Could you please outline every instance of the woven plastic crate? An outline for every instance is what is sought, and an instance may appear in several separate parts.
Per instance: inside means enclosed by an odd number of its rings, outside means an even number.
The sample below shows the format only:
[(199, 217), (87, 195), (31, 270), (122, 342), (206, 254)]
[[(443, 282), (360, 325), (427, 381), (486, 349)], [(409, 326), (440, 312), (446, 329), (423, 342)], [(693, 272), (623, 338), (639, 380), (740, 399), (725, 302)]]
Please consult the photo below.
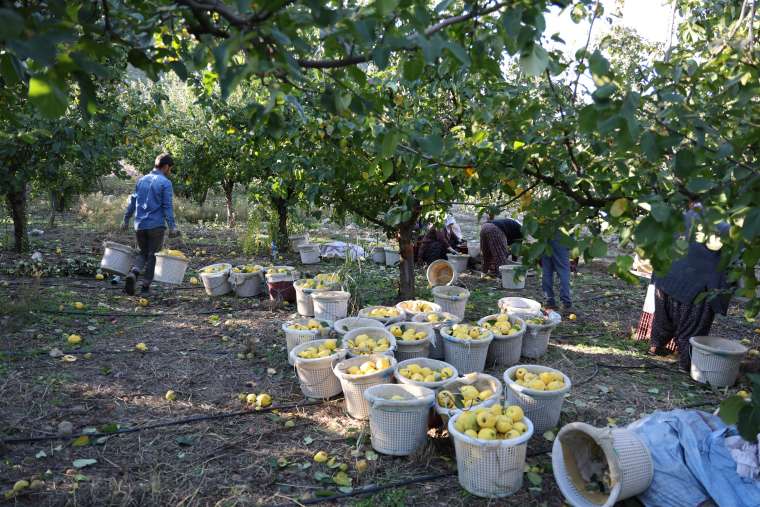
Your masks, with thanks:
[(135, 250), (129, 246), (109, 241), (103, 243), (104, 251), (100, 266), (103, 271), (120, 275), (127, 275), (131, 269), (135, 265), (136, 255)]
[[(381, 384), (367, 388), (363, 394), (369, 406), (369, 413), (370, 431), (372, 447), (378, 452), (389, 455), (404, 456), (411, 454), (425, 443), (427, 437), (428, 421), (430, 409), (434, 402), (434, 391), (421, 386), (390, 384)], [(392, 400), (394, 396), (404, 398), (401, 400)]]
[(521, 356), (528, 358), (537, 358), (546, 353), (552, 331), (560, 322), (560, 316), (555, 312), (552, 314), (557, 317), (549, 320), (546, 324), (539, 325), (530, 323), (525, 321), (526, 330), (523, 337)]
[(345, 333), (343, 337), (344, 346), (348, 349), (347, 357), (368, 357), (368, 355), (362, 355), (348, 348), (348, 342), (353, 339), (362, 334), (365, 334), (376, 341), (381, 338), (386, 338), (389, 343), (389, 348), (381, 354), (395, 356), (395, 352), (397, 345), (396, 339), (386, 328), (368, 327), (362, 328), (355, 328)]
[(440, 331), (443, 340), (445, 361), (455, 366), (460, 373), (464, 374), (474, 372), (482, 372), (485, 368), (486, 361), (490, 345), (493, 339), (493, 334), (489, 331), (486, 337), (473, 340), (465, 340), (456, 338), (450, 334), (452, 328), (446, 327), (442, 327)]
[[(510, 316), (509, 320), (512, 325), (516, 323), (520, 325), (520, 331), (516, 333), (508, 335), (502, 335), (492, 330), (494, 338), (489, 347), (487, 362), (488, 365), (509, 366), (516, 364), (519, 360), (521, 355), (523, 338), (526, 330), (526, 326), (524, 321), (518, 317)], [(497, 314), (484, 317), (478, 321), (478, 325), (482, 326), (487, 322), (495, 321), (500, 316)]]
[(296, 346), (322, 338), (328, 338), (332, 329), (332, 322), (327, 320), (314, 319), (320, 321), (323, 325), (323, 330), (298, 330), (288, 329), (288, 325), (297, 324), (307, 325), (310, 319), (306, 318), (289, 320), (283, 324), (282, 329), (285, 335), (288, 358), (289, 364), (293, 365), (290, 357), (290, 353)]
[[(612, 507), (618, 502), (639, 495), (648, 489), (652, 481), (654, 469), (650, 451), (634, 432), (623, 428), (596, 428), (580, 421), (563, 426), (554, 442), (552, 452), (552, 467), (555, 479), (562, 493), (570, 504), (576, 507)], [(578, 466), (579, 459), (587, 462), (589, 455), (601, 453), (606, 461), (610, 476), (611, 488), (609, 492), (589, 491), (585, 486), (591, 477), (584, 477), (583, 467)]]
[(428, 317), (431, 314), (436, 314), (440, 320), (435, 323), (431, 323), (434, 331), (434, 339), (431, 343), (428, 354), (429, 357), (435, 359), (441, 359), (445, 358), (443, 340), (440, 334), (440, 330), (443, 326), (457, 324), (462, 320), (454, 315), (447, 312), (424, 312), (413, 317), (411, 321), (416, 322), (430, 323)]
[(334, 328), (335, 331), (341, 338), (350, 330), (363, 327), (369, 327), (384, 328), (385, 326), (380, 322), (374, 319), (370, 319), (357, 317), (347, 317), (334, 322)]
[[(503, 379), (506, 386), (507, 398), (507, 403), (521, 406), (527, 418), (531, 419), (537, 432), (541, 434), (557, 426), (566, 394), (570, 391), (572, 385), (569, 377), (558, 370), (549, 367), (538, 365), (527, 365), (523, 364), (510, 367), (504, 372)], [(533, 373), (539, 374), (545, 372), (560, 373), (564, 378), (564, 388), (553, 391), (540, 391), (519, 385), (513, 380), (516, 370), (522, 367)]]
[[(394, 377), (399, 384), (405, 384), (421, 386), (432, 389), (436, 389), (441, 387), (449, 382), (458, 378), (458, 372), (455, 367), (446, 362), (427, 358), (416, 358), (404, 360), (399, 362), (394, 370)], [(437, 370), (447, 367), (453, 369), (453, 375), (447, 379), (435, 382), (416, 381), (403, 376), (398, 372), (411, 364), (417, 364), (422, 368), (426, 367)]]
[(526, 274), (518, 275), (517, 272), (520, 267), (520, 264), (508, 264), (506, 265), (499, 266), (500, 276), (501, 274), (502, 288), (510, 290), (524, 289), (526, 281)]
[[(436, 389), (436, 394), (443, 390), (448, 390), (455, 394), (459, 391), (460, 387), (467, 385), (473, 385), (480, 391), (490, 389), (495, 395), (477, 404), (471, 406), (468, 410), (476, 410), (479, 408), (486, 408), (502, 401), (503, 390), (501, 382), (495, 377), (484, 373), (471, 373), (448, 381), (440, 387)], [(463, 410), (459, 408), (448, 408), (440, 406), (436, 403), (434, 406), (435, 411), (441, 418), (446, 425), (450, 417)]]
[(392, 308), (394, 307), (376, 306), (371, 306), (360, 309), (358, 313), (358, 317), (373, 319), (377, 320), (385, 325), (396, 322), (402, 321), (406, 319), (406, 316), (404, 312), (399, 310), (399, 314), (396, 316), (388, 317), (370, 316), (369, 313), (373, 310), (379, 308)]
[[(397, 363), (395, 358), (378, 354), (368, 356), (363, 356), (346, 359), (336, 364), (333, 370), (335, 375), (340, 381), (344, 397), (346, 410), (349, 415), (356, 419), (367, 419), (369, 415), (369, 405), (363, 394), (366, 389), (374, 385), (391, 383), (394, 369)], [(367, 361), (374, 361), (382, 357), (387, 359), (391, 362), (388, 368), (369, 375), (353, 375), (346, 373), (351, 366), (358, 366)]]
[(399, 326), (403, 328), (414, 328), (417, 332), (424, 331), (427, 335), (425, 339), (420, 340), (408, 341), (396, 337), (396, 349), (394, 355), (398, 361), (415, 358), (427, 358), (431, 344), (435, 339), (435, 333), (431, 325), (423, 323), (417, 322), (402, 321), (387, 325), (386, 329), (390, 330), (393, 326)]
[[(428, 312), (441, 312), (441, 307), (435, 303), (423, 300), (407, 300), (398, 303), (395, 305), (398, 310), (404, 312), (408, 320), (413, 319), (417, 314)], [(420, 310), (420, 306), (424, 304), (428, 308), (424, 310)]]
[[(226, 294), (232, 291), (232, 287), (229, 282), (229, 276), (232, 266), (228, 263), (219, 263), (205, 267), (201, 270), (200, 274), (206, 293), (210, 296), (217, 296)], [(204, 272), (205, 269), (218, 266), (224, 267), (222, 271), (208, 272)]]
[(691, 351), (691, 377), (698, 382), (710, 384), (715, 387), (728, 387), (733, 385), (738, 377), (741, 361), (748, 349), (739, 343), (728, 339), (706, 336), (690, 337)]
[(347, 316), (350, 293), (345, 291), (324, 291), (311, 294), (314, 307), (314, 314), (315, 318), (324, 319), (334, 321), (344, 318)]
[(297, 345), (289, 354), (289, 360), (295, 367), (301, 390), (306, 398), (326, 399), (338, 395), (343, 391), (340, 381), (335, 375), (334, 370), (335, 365), (345, 359), (346, 349), (337, 349), (329, 357), (309, 359), (298, 357), (298, 353), (312, 346), (318, 347), (327, 340), (320, 339)]
[(536, 300), (520, 297), (505, 297), (498, 300), (498, 307), (502, 313), (506, 313), (525, 319), (536, 316), (541, 315), (541, 304)]
[(449, 253), (447, 256), (447, 260), (452, 263), (455, 269), (458, 274), (464, 273), (467, 269), (468, 262), (470, 257), (469, 255), (461, 254), (453, 254)]
[(489, 498), (500, 498), (512, 495), (522, 487), (528, 442), (534, 432), (534, 428), (529, 418), (523, 420), (528, 430), (519, 437), (508, 440), (483, 440), (472, 438), (456, 430), (455, 423), (462, 413), (457, 413), (448, 422), (448, 430), (454, 442), (459, 483), (465, 490), (474, 495)]
[(437, 286), (432, 289), (433, 296), (436, 304), (440, 305), (443, 311), (455, 315), (461, 319), (464, 319), (467, 302), (470, 296), (470, 292), (466, 289), (460, 287), (450, 286)]

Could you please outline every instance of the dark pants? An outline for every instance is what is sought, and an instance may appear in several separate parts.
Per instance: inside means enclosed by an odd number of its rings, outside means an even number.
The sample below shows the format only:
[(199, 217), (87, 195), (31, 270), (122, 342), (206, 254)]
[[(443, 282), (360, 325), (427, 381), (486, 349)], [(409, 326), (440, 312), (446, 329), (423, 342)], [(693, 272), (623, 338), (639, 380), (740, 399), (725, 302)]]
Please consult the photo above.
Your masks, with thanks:
[(655, 310), (650, 341), (650, 345), (658, 348), (665, 347), (672, 337), (675, 341), (679, 357), (679, 364), (682, 369), (689, 370), (691, 362), (691, 353), (689, 341), (691, 337), (708, 335), (715, 315), (708, 302), (703, 300), (700, 304), (688, 304), (677, 301), (668, 294), (656, 287), (655, 298)]
[(159, 228), (136, 230), (136, 237), (140, 253), (137, 258), (137, 264), (132, 270), (138, 275), (141, 271), (143, 275), (143, 286), (149, 286), (153, 279), (156, 259), (155, 254), (161, 250), (164, 238), (165, 230), (164, 226)]
[(556, 307), (556, 301), (553, 286), (554, 273), (557, 273), (560, 284), (560, 299), (565, 307), (572, 306), (570, 284), (570, 267), (569, 250), (554, 239), (549, 241), (552, 251), (551, 255), (543, 255), (541, 261), (543, 273), (542, 280), (542, 288), (547, 301), (547, 306)]

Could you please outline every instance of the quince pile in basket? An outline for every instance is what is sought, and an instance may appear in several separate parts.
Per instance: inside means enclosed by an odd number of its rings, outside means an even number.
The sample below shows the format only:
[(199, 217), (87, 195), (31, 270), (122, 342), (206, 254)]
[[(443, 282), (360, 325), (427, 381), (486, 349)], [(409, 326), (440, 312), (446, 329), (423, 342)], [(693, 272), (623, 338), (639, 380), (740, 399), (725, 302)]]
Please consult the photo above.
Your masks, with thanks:
[(451, 331), (450, 335), (456, 338), (464, 340), (474, 340), (483, 339), (489, 336), (489, 332), (486, 328), (467, 324), (455, 324), (451, 327)]
[(389, 358), (385, 357), (381, 357), (371, 361), (367, 361), (358, 366), (349, 367), (345, 372), (351, 375), (368, 375), (382, 371), (390, 367), (391, 363)]
[(454, 427), (460, 432), (473, 438), (484, 440), (506, 440), (520, 437), (529, 429), (525, 423), (523, 410), (518, 406), (514, 405), (504, 406), (497, 404), (487, 408), (480, 408), (473, 411), (465, 411), (456, 420)]
[(520, 332), (522, 328), (519, 322), (511, 323), (507, 314), (500, 314), (495, 321), (487, 321), (482, 323), (481, 326), (486, 329), (503, 336), (511, 335)]
[(538, 373), (534, 373), (525, 368), (518, 368), (515, 372), (514, 379), (517, 384), (534, 390), (551, 391), (559, 390), (565, 387), (564, 377), (561, 373), (548, 371)]
[(333, 354), (337, 347), (337, 341), (334, 339), (327, 339), (315, 347), (309, 347), (297, 353), (298, 357), (306, 359), (311, 359), (327, 357)]
[(412, 327), (406, 327), (402, 325), (391, 325), (388, 329), (395, 337), (402, 341), (415, 341), (424, 340), (428, 338), (428, 333), (425, 331), (420, 331), (416, 328)]
[(495, 393), (490, 389), (486, 389), (479, 391), (474, 385), (462, 385), (457, 393), (444, 389), (437, 393), (436, 400), (439, 406), (449, 409), (468, 409), (473, 406), (483, 402), (491, 398)]
[(365, 334), (359, 334), (359, 335), (346, 341), (346, 346), (354, 355), (368, 355), (374, 353), (380, 353), (389, 350), (390, 346), (389, 340), (383, 337), (376, 340)]
[(418, 364), (412, 363), (398, 370), (399, 375), (411, 380), (418, 382), (439, 382), (443, 380), (446, 380), (454, 376), (454, 370), (450, 367), (445, 367), (438, 369), (434, 369), (427, 367), (422, 367)]
[(310, 319), (306, 324), (302, 324), (297, 322), (293, 322), (287, 326), (287, 329), (301, 331), (310, 330), (314, 330), (318, 331), (330, 326), (323, 326), (323, 323), (318, 320), (314, 319)]

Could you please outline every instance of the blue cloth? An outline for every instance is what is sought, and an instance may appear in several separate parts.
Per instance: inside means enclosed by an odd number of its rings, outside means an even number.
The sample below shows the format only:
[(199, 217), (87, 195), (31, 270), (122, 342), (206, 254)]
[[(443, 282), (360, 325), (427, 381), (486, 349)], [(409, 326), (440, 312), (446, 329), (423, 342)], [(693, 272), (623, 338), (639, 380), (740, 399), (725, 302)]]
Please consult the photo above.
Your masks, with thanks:
[(719, 417), (695, 410), (676, 410), (667, 412), (656, 412), (632, 424), (628, 428), (636, 433), (650, 450), (654, 466), (654, 476), (650, 487), (637, 498), (647, 507), (694, 507), (711, 498), (718, 506), (745, 507), (756, 507), (760, 505), (760, 486), (757, 482), (739, 477), (736, 473), (736, 465), (724, 443), (725, 437), (737, 434), (735, 426), (726, 426)]
[(135, 216), (134, 230), (150, 229), (168, 226), (171, 230), (176, 228), (173, 210), (173, 189), (171, 181), (162, 174), (157, 168), (143, 176), (138, 180), (135, 191), (130, 197), (129, 203), (123, 221), (127, 224), (134, 213)]
[(554, 273), (556, 272), (559, 278), (560, 284), (560, 298), (564, 306), (568, 307), (572, 305), (570, 287), (570, 268), (569, 249), (563, 246), (555, 239), (549, 241), (551, 248), (551, 255), (543, 255), (541, 260), (543, 273), (542, 280), (542, 288), (548, 305), (552, 306), (556, 306), (556, 301), (553, 287)]
[[(674, 299), (684, 304), (693, 304), (695, 299), (700, 293), (710, 290), (726, 289), (728, 285), (725, 272), (719, 270), (721, 255), (720, 251), (711, 251), (703, 244), (690, 240), (686, 255), (680, 259), (672, 263), (670, 270), (666, 276), (661, 278), (655, 278), (656, 287), (668, 294)], [(721, 294), (708, 300), (711, 308), (716, 313), (726, 314), (731, 296), (730, 294)], [(684, 214), (687, 237), (693, 237), (693, 226), (700, 216), (693, 210)], [(719, 234), (725, 234), (728, 228), (727, 224), (722, 223), (717, 226)]]

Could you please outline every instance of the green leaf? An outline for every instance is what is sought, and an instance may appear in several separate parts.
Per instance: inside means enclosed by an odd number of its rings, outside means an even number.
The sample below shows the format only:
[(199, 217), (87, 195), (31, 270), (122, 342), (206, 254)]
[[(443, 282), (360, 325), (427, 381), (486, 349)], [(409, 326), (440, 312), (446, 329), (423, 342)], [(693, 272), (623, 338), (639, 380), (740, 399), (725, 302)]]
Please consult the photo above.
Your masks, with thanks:
[(579, 125), (584, 132), (588, 133), (592, 133), (596, 131), (597, 125), (597, 113), (596, 109), (594, 105), (588, 105), (581, 109), (579, 113)]
[(592, 241), (589, 250), (590, 255), (595, 258), (599, 258), (604, 257), (607, 253), (607, 245), (604, 240), (599, 237), (595, 237)]
[(605, 77), (609, 75), (610, 65), (606, 58), (597, 50), (589, 58), (589, 67), (593, 77)]
[(374, 62), (380, 70), (384, 70), (388, 66), (390, 54), (390, 50), (384, 46), (377, 46), (373, 49), (372, 54), (373, 60)]
[(66, 110), (68, 103), (68, 97), (62, 86), (55, 80), (45, 75), (39, 75), (30, 78), (28, 91), (30, 100), (44, 115), (50, 118), (56, 118), (62, 115)]
[(521, 26), (522, 15), (524, 10), (522, 7), (517, 7), (509, 10), (505, 13), (502, 19), (502, 23), (508, 35), (514, 38), (518, 36)]
[(585, 6), (581, 3), (576, 3), (578, 4), (574, 5), (571, 11), (571, 20), (576, 24), (580, 23), (585, 17), (587, 13)]
[(395, 152), (397, 146), (400, 141), (401, 136), (399, 131), (394, 130), (389, 130), (384, 132), (381, 136), (380, 150), (377, 154), (382, 158), (386, 158)]
[(737, 423), (741, 409), (747, 404), (745, 400), (737, 395), (734, 395), (722, 401), (719, 408), (719, 414), (721, 419), (727, 424), (732, 425)]
[(549, 59), (548, 54), (545, 49), (538, 45), (534, 45), (529, 52), (522, 55), (520, 59), (520, 68), (527, 76), (537, 76), (544, 72), (544, 71), (548, 65)]
[(697, 193), (702, 193), (714, 188), (715, 182), (707, 179), (697, 177), (699, 178), (690, 178), (686, 183), (686, 187), (690, 192)]
[(15, 56), (8, 53), (0, 55), (0, 74), (5, 80), (8, 85), (12, 86), (22, 81), (24, 77), (24, 69), (22, 65)]
[(751, 404), (747, 404), (740, 410), (737, 423), (737, 429), (742, 437), (749, 442), (757, 442), (757, 437), (760, 432), (760, 408), (757, 407)]
[(73, 440), (71, 445), (74, 447), (80, 447), (88, 445), (90, 442), (89, 436), (85, 435), (82, 435)]
[(324, 481), (329, 479), (330, 478), (329, 474), (319, 471), (318, 471), (314, 473), (314, 476), (315, 480), (320, 481)]
[(659, 394), (660, 392), (660, 390), (658, 388), (654, 387), (647, 390), (647, 392), (651, 394)]
[(97, 429), (101, 433), (115, 433), (119, 430), (119, 425), (115, 423), (110, 423), (101, 426)]
[(76, 459), (78, 460), (74, 460), (72, 464), (73, 464), (74, 468), (79, 469), (93, 465), (97, 463), (97, 459)]
[(17, 13), (10, 9), (1, 8), (0, 11), (0, 40), (6, 40), (6, 41), (17, 38), (21, 34), (24, 27), (24, 19)]
[(675, 172), (678, 177), (685, 178), (689, 177), (695, 170), (695, 160), (694, 153), (689, 149), (681, 149), (676, 153), (675, 160)]
[(534, 472), (528, 472), (526, 475), (527, 480), (529, 481), (532, 486), (536, 487), (541, 486), (542, 482), (542, 477), (538, 474)]
[(753, 207), (744, 218), (742, 229), (742, 234), (744, 238), (751, 241), (760, 234), (760, 207)]
[(469, 65), (471, 62), (470, 58), (466, 50), (462, 46), (455, 42), (452, 41), (447, 43), (445, 47), (465, 66)]
[(339, 491), (345, 494), (349, 494), (353, 492), (353, 488), (349, 486), (342, 486), (337, 488), (338, 490)]
[(339, 486), (350, 487), (352, 483), (351, 477), (346, 474), (346, 472), (341, 471), (337, 472), (333, 478), (334, 483)]
[(422, 74), (425, 64), (422, 54), (418, 52), (410, 58), (406, 59), (403, 65), (403, 76), (405, 80), (412, 81), (416, 81)]
[(398, 6), (400, 0), (376, 0), (374, 6), (375, 4), (375, 12), (380, 16), (385, 16), (392, 13), (394, 9)]
[(670, 208), (664, 204), (659, 202), (651, 203), (651, 208), (650, 212), (653, 218), (659, 223), (665, 223), (669, 219), (670, 215)]

